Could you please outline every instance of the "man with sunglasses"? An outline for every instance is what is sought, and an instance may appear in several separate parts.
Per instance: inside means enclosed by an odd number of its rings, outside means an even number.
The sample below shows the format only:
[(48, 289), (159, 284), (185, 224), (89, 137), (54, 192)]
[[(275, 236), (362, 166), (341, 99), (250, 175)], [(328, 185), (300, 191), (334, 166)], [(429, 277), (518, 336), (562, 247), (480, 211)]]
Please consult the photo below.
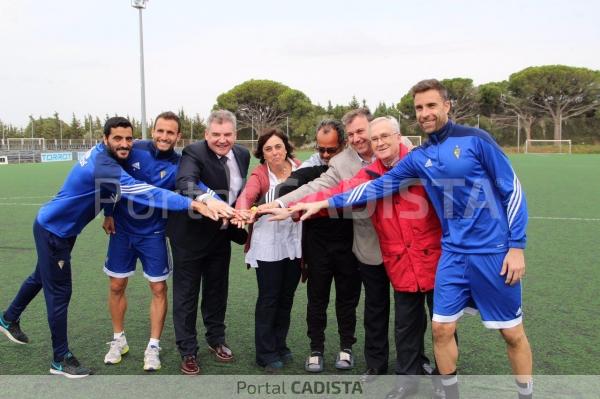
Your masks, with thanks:
[[(321, 122), (317, 128), (316, 138), (315, 153), (305, 161), (302, 163), (301, 168), (328, 165), (330, 159), (344, 149), (346, 142), (345, 134), (340, 135), (336, 127), (343, 128), (336, 120), (326, 119)], [(327, 134), (331, 132), (335, 134)]]
[[(305, 362), (305, 371), (317, 373), (324, 370), (323, 359), (328, 306), (332, 282), (335, 283), (336, 293), (335, 306), (338, 328), (340, 349), (334, 366), (339, 370), (347, 370), (353, 368), (354, 364), (352, 353), (352, 347), (355, 342), (356, 312), (360, 296), (361, 282), (357, 260), (352, 251), (353, 235), (353, 224), (351, 218), (345, 219), (336, 214), (329, 218), (320, 218), (306, 221), (303, 226), (302, 244), (303, 260), (303, 280), (307, 277), (307, 334), (310, 340), (310, 353)], [(287, 194), (318, 178), (326, 171), (333, 157), (344, 150), (346, 142), (346, 135), (342, 124), (337, 120), (325, 119), (316, 127), (316, 153), (303, 163), (300, 168), (292, 173), (290, 177), (267, 194), (265, 198), (270, 199)]]

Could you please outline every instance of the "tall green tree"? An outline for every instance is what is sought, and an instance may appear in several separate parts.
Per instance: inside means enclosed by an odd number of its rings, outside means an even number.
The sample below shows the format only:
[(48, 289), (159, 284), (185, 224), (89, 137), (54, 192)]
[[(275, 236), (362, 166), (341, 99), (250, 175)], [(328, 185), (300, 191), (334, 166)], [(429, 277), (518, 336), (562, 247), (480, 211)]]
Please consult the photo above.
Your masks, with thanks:
[(509, 79), (509, 96), (517, 103), (529, 108), (534, 112), (547, 115), (551, 118), (554, 124), (554, 140), (562, 139), (562, 124), (568, 119), (579, 116), (600, 108), (600, 72), (584, 68), (580, 68), (561, 65), (546, 65), (548, 66), (530, 67), (511, 75)]
[(59, 137), (59, 127), (57, 123), (57, 119), (54, 117), (42, 118), (41, 116), (35, 119), (30, 115), (30, 121), (25, 129), (25, 133), (24, 137), (29, 137), (49, 139), (54, 139)]
[(443, 79), (441, 83), (447, 88), (449, 99), (451, 103), (451, 107), (449, 115), (452, 120), (459, 122), (463, 122), (474, 117), (478, 114), (478, 103), (477, 90), (473, 85), (473, 80), (466, 78)]
[(289, 128), (291, 135), (306, 136), (313, 133), (314, 125), (314, 107), (308, 97), (300, 91), (291, 88), (281, 83), (269, 80), (249, 80), (218, 96), (217, 101), (213, 109), (226, 109), (235, 113), (239, 123), (239, 128), (253, 128), (255, 137), (270, 127), (278, 127), (285, 131)]
[(80, 121), (77, 118), (73, 112), (72, 116), (71, 123), (69, 126), (67, 133), (67, 137), (64, 138), (75, 139), (79, 139), (83, 138), (84, 131)]
[(496, 129), (508, 130), (519, 129), (523, 129), (525, 133), (523, 139), (531, 139), (532, 135), (532, 128), (537, 119), (537, 115), (519, 99), (512, 97), (508, 94), (508, 81), (492, 82), (481, 85), (477, 88), (479, 100), (479, 109), (481, 114), (487, 117), (490, 125), (488, 129), (496, 131), (496, 137), (503, 134)]

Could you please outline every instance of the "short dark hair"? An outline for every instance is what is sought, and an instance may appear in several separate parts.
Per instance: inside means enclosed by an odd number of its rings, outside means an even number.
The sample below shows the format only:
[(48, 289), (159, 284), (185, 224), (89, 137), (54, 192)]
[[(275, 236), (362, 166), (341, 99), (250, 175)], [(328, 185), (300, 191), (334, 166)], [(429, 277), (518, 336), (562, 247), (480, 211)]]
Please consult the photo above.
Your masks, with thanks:
[(414, 100), (415, 94), (422, 93), (429, 90), (436, 90), (440, 95), (445, 102), (449, 99), (447, 88), (440, 82), (436, 79), (427, 79), (421, 81), (416, 84), (410, 89), (410, 93)]
[(279, 137), (283, 141), (286, 151), (287, 151), (286, 158), (293, 158), (293, 151), (294, 149), (288, 138), (280, 129), (276, 128), (268, 128), (258, 139), (257, 143), (257, 147), (254, 153), (255, 157), (259, 159), (261, 164), (264, 164), (265, 160), (263, 150), (265, 143), (273, 136)]
[(362, 116), (366, 118), (369, 122), (373, 119), (373, 117), (368, 107), (361, 107), (347, 112), (342, 118), (341, 120), (342, 122), (345, 126), (351, 123), (358, 116)]
[(108, 119), (105, 123), (103, 131), (104, 135), (107, 139), (111, 132), (111, 129), (120, 127), (127, 128), (131, 128), (133, 132), (133, 127), (130, 121), (127, 119), (123, 117), (115, 116), (117, 117), (112, 117)]
[(335, 130), (337, 134), (338, 140), (338, 145), (343, 146), (346, 142), (346, 137), (344, 127), (340, 121), (333, 119), (323, 119), (317, 126), (316, 130), (315, 135), (322, 129), (326, 133), (330, 132), (331, 130)]
[(181, 123), (180, 119), (178, 115), (170, 111), (166, 111), (159, 114), (155, 119), (154, 124), (154, 129), (156, 126), (156, 122), (157, 124), (158, 119), (172, 120), (176, 122), (177, 124), (177, 132), (179, 133), (181, 130)]

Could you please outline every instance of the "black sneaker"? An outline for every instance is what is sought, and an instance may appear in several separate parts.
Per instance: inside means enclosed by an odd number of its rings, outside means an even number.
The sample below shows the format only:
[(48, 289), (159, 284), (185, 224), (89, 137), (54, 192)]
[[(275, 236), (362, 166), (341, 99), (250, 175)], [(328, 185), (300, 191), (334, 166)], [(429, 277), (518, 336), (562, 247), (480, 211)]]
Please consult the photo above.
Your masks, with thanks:
[(22, 331), (20, 327), (19, 320), (11, 322), (4, 319), (3, 313), (0, 313), (0, 331), (5, 335), (12, 341), (18, 344), (25, 344), (29, 342), (27, 335)]
[(61, 375), (72, 379), (79, 378), (83, 378), (88, 376), (92, 373), (91, 369), (82, 366), (79, 362), (73, 355), (71, 352), (68, 352), (60, 363), (52, 362), (50, 370), (50, 374)]

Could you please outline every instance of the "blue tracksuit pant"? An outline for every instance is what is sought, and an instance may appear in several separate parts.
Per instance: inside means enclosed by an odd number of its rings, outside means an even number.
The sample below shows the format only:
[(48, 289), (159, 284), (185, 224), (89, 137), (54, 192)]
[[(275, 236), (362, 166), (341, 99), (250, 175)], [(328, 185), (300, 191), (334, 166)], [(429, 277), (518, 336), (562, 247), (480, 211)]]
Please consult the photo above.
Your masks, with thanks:
[(38, 259), (35, 270), (23, 283), (18, 293), (3, 316), (10, 321), (18, 320), (27, 306), (43, 287), (52, 341), (54, 361), (59, 363), (68, 351), (67, 328), (67, 312), (72, 291), (71, 268), (71, 252), (77, 237), (61, 238), (43, 228), (36, 220), (33, 227), (33, 231)]

